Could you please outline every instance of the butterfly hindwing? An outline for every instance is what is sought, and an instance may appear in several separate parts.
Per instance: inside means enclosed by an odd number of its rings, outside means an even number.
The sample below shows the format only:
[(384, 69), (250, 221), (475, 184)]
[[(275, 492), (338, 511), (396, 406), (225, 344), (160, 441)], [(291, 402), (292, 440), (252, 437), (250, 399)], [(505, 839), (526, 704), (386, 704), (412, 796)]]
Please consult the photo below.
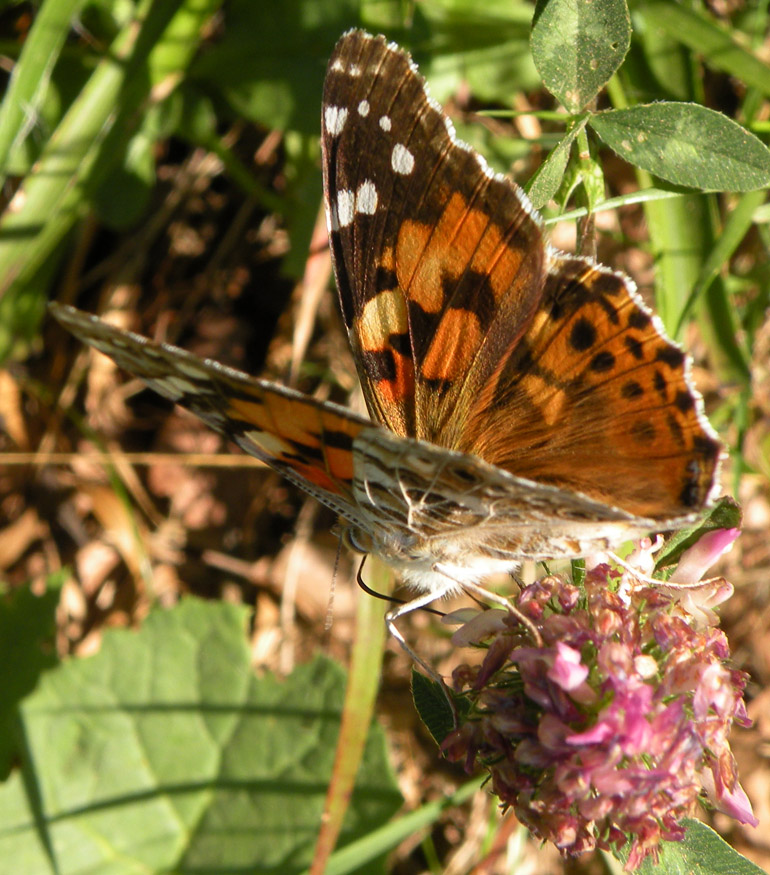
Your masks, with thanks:
[(661, 325), (639, 299), (629, 278), (584, 259), (552, 253), (544, 297), (524, 337), (477, 398), (461, 448), (513, 473), (579, 493), (642, 516), (669, 522), (691, 513), (706, 504), (714, 483), (721, 445), (702, 412), (702, 400), (691, 384), (685, 353), (665, 336)]

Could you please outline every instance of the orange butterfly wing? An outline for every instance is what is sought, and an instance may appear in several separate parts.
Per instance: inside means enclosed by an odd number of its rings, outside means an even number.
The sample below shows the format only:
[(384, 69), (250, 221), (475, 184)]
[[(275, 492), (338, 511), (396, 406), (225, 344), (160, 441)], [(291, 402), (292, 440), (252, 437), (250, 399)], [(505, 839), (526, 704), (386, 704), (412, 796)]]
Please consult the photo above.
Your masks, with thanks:
[(142, 379), (153, 390), (186, 408), (232, 440), (248, 453), (262, 460), (321, 501), (349, 519), (358, 519), (352, 491), (353, 471), (353, 440), (364, 429), (373, 427), (371, 423), (334, 404), (317, 402), (307, 396), (276, 384), (257, 379), (209, 360), (202, 359), (171, 345), (154, 343), (139, 335), (116, 328), (95, 317), (68, 306), (50, 304), (50, 311), (60, 323), (79, 338), (115, 360), (123, 368)]

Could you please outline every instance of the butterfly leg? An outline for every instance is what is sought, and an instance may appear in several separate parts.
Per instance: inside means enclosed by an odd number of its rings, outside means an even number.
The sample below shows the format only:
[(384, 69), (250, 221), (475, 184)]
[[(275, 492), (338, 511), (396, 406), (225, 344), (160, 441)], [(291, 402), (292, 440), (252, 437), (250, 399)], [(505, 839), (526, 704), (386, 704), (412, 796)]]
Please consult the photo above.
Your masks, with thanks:
[[(537, 647), (542, 646), (542, 639), (538, 630), (531, 620), (512, 604), (510, 600), (477, 584), (464, 581), (452, 581), (456, 584), (450, 590), (460, 587), (467, 592), (483, 600), (495, 603), (506, 609), (527, 632), (532, 640), (533, 645)], [(434, 566), (435, 571), (452, 580), (451, 575), (439, 563)]]
[(449, 578), (444, 588), (432, 590), (416, 598), (395, 607), (387, 612), (385, 616), (386, 625), (390, 634), (415, 663), (419, 665), (430, 678), (440, 685), (452, 712), (455, 724), (457, 726), (457, 711), (451, 694), (443, 678), (410, 647), (397, 627), (396, 622), (399, 618), (411, 612), (422, 608), (442, 598), (457, 588), (454, 582)]

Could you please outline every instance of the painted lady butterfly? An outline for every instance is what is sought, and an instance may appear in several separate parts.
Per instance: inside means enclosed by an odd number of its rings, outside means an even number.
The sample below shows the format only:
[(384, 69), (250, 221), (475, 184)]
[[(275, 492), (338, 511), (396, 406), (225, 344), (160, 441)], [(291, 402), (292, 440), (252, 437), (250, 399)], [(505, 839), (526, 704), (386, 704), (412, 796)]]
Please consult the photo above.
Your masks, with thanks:
[(545, 243), (541, 221), (518, 186), (491, 172), (482, 158), (460, 141), (406, 53), (384, 39), (353, 30), (340, 39), (329, 64), (324, 88), (322, 118), (323, 175), (330, 241), (343, 316), (373, 422), (338, 407), (119, 330), (71, 308), (53, 305), (53, 315), (77, 336), (113, 358), (161, 394), (186, 407), (340, 514), (351, 546), (380, 555), (422, 594), (387, 615), (393, 634), (395, 617), (462, 587), (486, 594), (477, 582), (493, 572), (511, 571), (522, 558), (576, 557), (654, 531), (688, 524), (713, 498), (720, 448), (689, 378), (687, 358), (642, 303), (629, 279), (593, 262), (554, 251)]

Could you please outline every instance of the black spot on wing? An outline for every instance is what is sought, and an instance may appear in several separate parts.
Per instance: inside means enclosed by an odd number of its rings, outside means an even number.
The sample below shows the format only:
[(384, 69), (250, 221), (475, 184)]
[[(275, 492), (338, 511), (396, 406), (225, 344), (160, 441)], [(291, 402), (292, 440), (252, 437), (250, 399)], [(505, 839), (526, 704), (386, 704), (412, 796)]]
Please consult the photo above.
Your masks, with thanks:
[(629, 380), (622, 386), (621, 391), (622, 397), (628, 400), (640, 397), (644, 395), (644, 390), (640, 384), (633, 380)]
[(673, 369), (677, 369), (683, 366), (685, 359), (685, 355), (683, 351), (675, 346), (666, 345), (660, 347), (656, 352), (655, 359), (664, 363)]
[(573, 349), (577, 351), (584, 351), (590, 349), (596, 341), (596, 329), (588, 319), (584, 318), (578, 318), (571, 329), (569, 342)]
[(447, 303), (445, 310), (450, 308), (465, 310), (473, 313), (478, 318), (482, 331), (486, 332), (495, 316), (497, 309), (497, 302), (491, 287), (488, 275), (471, 270), (467, 270), (459, 280), (453, 277), (446, 276), (443, 283), (444, 298)]
[(681, 412), (686, 413), (694, 409), (695, 405), (695, 400), (690, 392), (681, 390), (677, 392), (674, 402), (676, 406)]
[(606, 350), (596, 354), (592, 359), (589, 365), (590, 369), (598, 373), (604, 373), (613, 369), (615, 365), (615, 356), (610, 352)]
[(628, 350), (637, 361), (641, 361), (643, 358), (643, 347), (641, 341), (637, 338), (627, 334), (624, 338), (624, 342)]
[(629, 327), (641, 330), (646, 328), (650, 325), (652, 318), (649, 314), (637, 307), (630, 312), (627, 323)]
[(365, 372), (372, 381), (376, 382), (384, 380), (391, 381), (396, 378), (396, 368), (392, 351), (388, 348), (379, 350), (365, 350), (361, 352)]
[(353, 445), (353, 438), (347, 433), (334, 430), (323, 430), (323, 443), (329, 448), (347, 450), (351, 450)]

